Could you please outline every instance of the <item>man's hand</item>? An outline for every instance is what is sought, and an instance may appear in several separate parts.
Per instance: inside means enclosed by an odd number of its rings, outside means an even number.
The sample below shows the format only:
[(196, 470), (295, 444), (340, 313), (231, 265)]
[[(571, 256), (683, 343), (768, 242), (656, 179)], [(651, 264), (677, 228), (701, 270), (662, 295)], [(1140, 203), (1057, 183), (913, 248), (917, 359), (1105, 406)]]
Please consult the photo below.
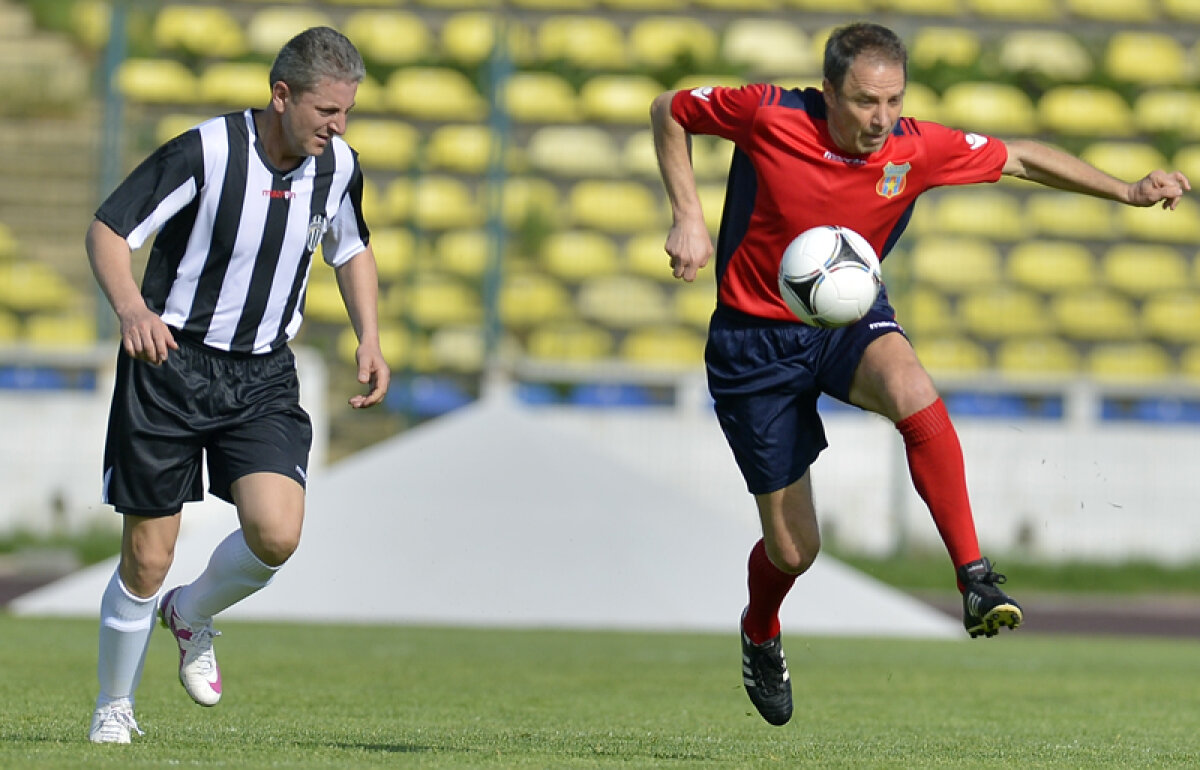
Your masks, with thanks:
[(670, 259), (670, 264), (675, 278), (691, 282), (696, 278), (697, 272), (707, 264), (714, 251), (711, 239), (703, 220), (688, 220), (675, 223), (669, 232), (664, 248)]
[(390, 370), (378, 348), (371, 349), (360, 346), (356, 353), (356, 359), (358, 363), (358, 382), (368, 386), (368, 392), (364, 394), (356, 394), (349, 399), (349, 405), (353, 408), (358, 409), (371, 407), (379, 403), (384, 399), (390, 383)]
[(1189, 180), (1183, 173), (1155, 170), (1130, 186), (1128, 204), (1145, 208), (1161, 202), (1164, 209), (1172, 210), (1176, 209), (1185, 192), (1191, 189)]
[(162, 321), (161, 317), (151, 311), (144, 304), (139, 308), (119, 314), (123, 347), (125, 351), (130, 357), (158, 366), (167, 360), (168, 351), (180, 349), (169, 327)]

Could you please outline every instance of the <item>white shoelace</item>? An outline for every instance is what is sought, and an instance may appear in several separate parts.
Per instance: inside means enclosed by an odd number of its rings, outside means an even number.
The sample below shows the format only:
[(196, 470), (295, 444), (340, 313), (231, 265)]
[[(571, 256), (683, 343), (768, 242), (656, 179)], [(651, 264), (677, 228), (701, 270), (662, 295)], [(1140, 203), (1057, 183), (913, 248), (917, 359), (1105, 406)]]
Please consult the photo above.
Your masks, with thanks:
[(99, 715), (101, 725), (97, 732), (98, 736), (105, 740), (123, 737), (127, 731), (134, 731), (139, 735), (144, 735), (144, 731), (140, 729), (134, 717), (131, 705), (127, 702), (118, 701), (102, 706)]

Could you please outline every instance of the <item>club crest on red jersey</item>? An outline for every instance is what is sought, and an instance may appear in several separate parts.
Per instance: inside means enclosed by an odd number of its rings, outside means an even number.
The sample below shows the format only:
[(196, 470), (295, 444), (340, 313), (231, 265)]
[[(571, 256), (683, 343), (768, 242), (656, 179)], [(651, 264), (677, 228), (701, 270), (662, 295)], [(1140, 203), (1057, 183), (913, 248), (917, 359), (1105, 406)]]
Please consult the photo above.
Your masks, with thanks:
[(876, 185), (877, 194), (886, 198), (890, 198), (900, 194), (906, 188), (906, 175), (911, 168), (911, 163), (895, 164), (888, 162), (884, 168), (882, 177)]

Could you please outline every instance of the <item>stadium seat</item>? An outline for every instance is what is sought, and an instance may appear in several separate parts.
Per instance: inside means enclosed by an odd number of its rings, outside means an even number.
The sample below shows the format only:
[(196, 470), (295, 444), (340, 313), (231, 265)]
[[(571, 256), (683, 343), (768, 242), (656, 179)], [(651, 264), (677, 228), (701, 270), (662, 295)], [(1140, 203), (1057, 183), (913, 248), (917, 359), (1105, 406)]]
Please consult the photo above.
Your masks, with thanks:
[(602, 177), (622, 174), (622, 163), (611, 132), (595, 125), (567, 126), (553, 125), (535, 129), (530, 136), (526, 148), (528, 162), (533, 170), (553, 176), (566, 177)]
[(480, 228), (470, 228), (445, 231), (438, 235), (433, 243), (432, 250), (433, 261), (440, 268), (465, 279), (477, 279), (484, 275), (492, 256), (492, 242), (487, 230)]
[(415, 13), (388, 9), (360, 9), (347, 16), (342, 30), (355, 44), (366, 61), (388, 67), (421, 61), (433, 52), (433, 34), (421, 16)]
[[(741, 75), (733, 74), (698, 72), (689, 72), (681, 77), (671, 85), (669, 90), (691, 90), (707, 86), (736, 88), (744, 86), (751, 81)], [(782, 87), (789, 87), (779, 78), (776, 82)]]
[(279, 6), (266, 8), (256, 11), (250, 18), (246, 26), (247, 39), (250, 49), (259, 55), (273, 58), (287, 41), (309, 27), (324, 26), (337, 27), (330, 16), (322, 11), (307, 7), (291, 7)]
[(392, 227), (378, 227), (371, 232), (371, 246), (376, 259), (380, 281), (395, 281), (412, 269), (418, 260), (418, 245), (412, 231), (406, 228)]
[[(460, 65), (475, 66), (490, 58), (495, 44), (498, 25), (497, 15), (490, 11), (461, 11), (448, 17), (442, 26), (440, 36), (441, 51), (449, 60)], [(534, 59), (533, 36), (528, 27), (514, 19), (503, 17), (508, 45), (508, 56), (514, 64), (525, 65)]]
[(917, 16), (938, 16), (955, 17), (961, 15), (962, 11), (959, 0), (875, 0), (874, 4), (877, 9), (893, 13)]
[(1066, 192), (1053, 191), (1032, 193), (1026, 200), (1026, 217), (1033, 232), (1055, 237), (1095, 240), (1110, 240), (1120, 235), (1121, 231), (1117, 214), (1118, 203)]
[(715, 11), (744, 13), (757, 12), (771, 12), (779, 9), (784, 0), (691, 0), (693, 5), (700, 9), (707, 9)]
[(936, 232), (953, 235), (977, 236), (995, 241), (1010, 241), (1027, 237), (1028, 231), (1019, 201), (1015, 196), (996, 188), (949, 190), (939, 193), (933, 206), (933, 217), (929, 224)]
[(22, 332), (22, 325), (20, 319), (17, 314), (4, 310), (0, 310), (0, 345), (9, 345), (16, 344), (20, 339)]
[(393, 178), (387, 183), (379, 200), (379, 208), (385, 212), (384, 220), (390, 223), (410, 222), (412, 218), (415, 204), (415, 188), (412, 178), (408, 175)]
[(978, 290), (963, 297), (959, 303), (959, 316), (969, 334), (978, 339), (988, 341), (1014, 337), (1026, 337), (1054, 332), (1054, 325), (1040, 296), (1031, 292), (1011, 287), (1001, 286), (994, 288)]
[(897, 314), (897, 319), (908, 332), (918, 337), (926, 335), (945, 335), (959, 328), (959, 322), (949, 299), (939, 291), (926, 286), (919, 286), (895, 294), (891, 299)]
[(265, 106), (271, 97), (270, 82), (270, 66), (264, 63), (243, 61), (241, 62), (215, 62), (206, 66), (199, 77), (198, 86), (200, 100), (206, 103), (238, 108)]
[(35, 349), (75, 349), (88, 348), (95, 344), (98, 338), (95, 315), (79, 312), (66, 312), (64, 313), (34, 313), (25, 320), (23, 338), (26, 344)]
[(467, 76), (456, 70), (444, 67), (418, 66), (397, 69), (389, 75), (384, 86), (388, 106), (393, 110), (418, 119), (472, 122), (483, 120), (488, 115), (488, 105)]
[(914, 348), (919, 359), (935, 379), (940, 375), (975, 375), (984, 373), (990, 366), (990, 357), (986, 348), (964, 337), (949, 335), (922, 337), (914, 340)]
[[(649, 180), (656, 180), (660, 179), (656, 153), (653, 143), (652, 133), (648, 128), (637, 131), (631, 132), (622, 143), (620, 151), (620, 168), (625, 174)], [(693, 165), (695, 156), (695, 135), (693, 141)], [(702, 175), (693, 168), (694, 174), (699, 180)]]
[(1143, 304), (1141, 317), (1144, 329), (1151, 338), (1170, 343), (1200, 343), (1200, 294), (1195, 290), (1183, 290), (1175, 289), (1147, 297)]
[(936, 91), (922, 83), (909, 81), (905, 89), (903, 115), (922, 120), (940, 122), (942, 118), (940, 99)]
[(611, 181), (587, 179), (577, 182), (571, 187), (567, 199), (567, 206), (569, 218), (573, 225), (617, 233), (628, 233), (649, 230), (658, 227), (665, 227), (669, 220), (663, 200), (647, 186), (637, 182), (618, 180)]
[[(860, 14), (868, 13), (874, 10), (874, 4), (868, 0), (786, 0), (786, 5), (801, 10), (830, 13), (847, 14), (855, 13)], [(825, 40), (822, 40), (819, 48), (823, 50)]]
[(1005, 264), (1006, 277), (1016, 285), (1046, 294), (1090, 287), (1096, 283), (1095, 262), (1092, 253), (1086, 246), (1074, 241), (1027, 240), (1014, 245), (1008, 254)]
[(1130, 23), (1147, 23), (1157, 21), (1158, 15), (1152, 0), (1063, 0), (1066, 11), (1077, 17), (1105, 22)]
[(536, 48), (539, 59), (546, 61), (563, 61), (585, 70), (622, 70), (628, 67), (629, 61), (622, 29), (612, 20), (603, 16), (581, 15), (554, 15), (546, 18), (539, 24), (536, 34)]
[(537, 12), (568, 11), (584, 11), (593, 9), (597, 0), (508, 0), (514, 7)]
[(190, 129), (212, 116), (208, 115), (198, 115), (182, 113), (169, 113), (159, 118), (155, 125), (155, 140), (157, 144), (161, 145)]
[(1120, 223), (1127, 237), (1148, 241), (1159, 241), (1191, 245), (1200, 242), (1200, 206), (1185, 196), (1174, 211), (1165, 210), (1158, 206), (1144, 208), (1123, 206), (1119, 208)]
[(654, 281), (629, 275), (613, 275), (589, 278), (580, 283), (576, 299), (577, 308), (582, 317), (616, 329), (629, 329), (646, 325), (663, 323), (669, 320), (670, 312), (662, 286)]
[(316, 280), (317, 276), (326, 274), (333, 275), (332, 270), (316, 264), (313, 268), (313, 277), (306, 289), (304, 304), (304, 317), (308, 322), (345, 323), (349, 320), (338, 286), (334, 280)]
[(1018, 29), (1003, 34), (999, 41), (997, 57), (1001, 67), (1006, 73), (1015, 74), (1029, 72), (1038, 73), (1056, 82), (1080, 82), (1090, 77), (1094, 69), (1094, 63), (1091, 55), (1081, 41), (1066, 30), (1050, 29)]
[(1061, 15), (1055, 0), (964, 0), (964, 5), (972, 12), (980, 16), (987, 18), (1026, 23), (1059, 21)]
[(618, 274), (621, 269), (617, 246), (612, 239), (599, 232), (580, 230), (561, 230), (551, 234), (544, 239), (539, 256), (539, 264), (553, 277), (571, 283)]
[(633, 63), (649, 67), (666, 67), (680, 60), (686, 60), (697, 66), (703, 67), (717, 59), (719, 52), (719, 41), (712, 27), (695, 17), (683, 16), (642, 16), (634, 21), (629, 31), (628, 40)]
[(1195, 0), (1160, 0), (1160, 5), (1165, 16), (1172, 20), (1193, 23), (1200, 22), (1200, 3)]
[(1141, 91), (1135, 99), (1133, 106), (1133, 115), (1137, 128), (1141, 131), (1149, 133), (1166, 133), (1188, 138), (1200, 138), (1200, 93), (1188, 88), (1153, 88)]
[(631, 274), (654, 279), (667, 283), (675, 282), (670, 265), (670, 260), (665, 251), (666, 230), (651, 230), (644, 232), (632, 234), (626, 239), (624, 247), (624, 269)]
[(1192, 183), (1194, 188), (1200, 178), (1200, 144), (1183, 146), (1176, 152), (1172, 159), (1171, 168), (1180, 171), (1185, 174)]
[(1039, 376), (1059, 376), (1076, 374), (1080, 367), (1079, 354), (1074, 345), (1058, 337), (1037, 336), (1033, 337), (1003, 340), (997, 346), (995, 360), (997, 369), (1004, 374), (1018, 377)]
[(946, 88), (940, 101), (940, 112), (942, 120), (948, 125), (965, 130), (997, 134), (1029, 135), (1035, 133), (1037, 128), (1034, 105), (1027, 95), (1017, 87), (1001, 83), (959, 82)]
[(422, 176), (415, 184), (413, 203), (413, 223), (421, 229), (432, 230), (481, 226), (484, 222), (485, 215), (474, 194), (465, 183), (451, 176), (436, 174)]
[(1173, 290), (1188, 286), (1190, 278), (1188, 262), (1173, 246), (1160, 244), (1122, 243), (1112, 246), (1101, 258), (1101, 269), (1103, 278), (1109, 288), (1138, 300), (1155, 293)]
[[(115, 76), (116, 88), (123, 97), (131, 101), (152, 104), (186, 104), (197, 102), (198, 84), (196, 76), (180, 62), (168, 59), (130, 58), (121, 63)], [(265, 103), (268, 93), (266, 83), (260, 83), (259, 101)]]
[(356, 117), (347, 123), (345, 139), (359, 154), (362, 166), (368, 170), (400, 171), (410, 168), (416, 159), (421, 140), (419, 132), (412, 125), (396, 120)]
[(616, 346), (611, 332), (597, 325), (581, 322), (553, 322), (535, 327), (527, 338), (525, 348), (526, 354), (536, 361), (569, 363), (592, 362), (610, 357)]
[(694, 329), (670, 324), (662, 324), (639, 327), (629, 332), (620, 343), (618, 350), (620, 358), (631, 364), (656, 369), (687, 370), (701, 369), (704, 364), (705, 337)]
[(953, 27), (928, 26), (918, 29), (909, 47), (909, 55), (911, 64), (916, 67), (927, 69), (943, 66), (956, 67), (969, 67), (978, 61), (983, 43), (978, 34), (968, 27)]
[(1182, 84), (1190, 78), (1188, 55), (1182, 44), (1174, 37), (1166, 33), (1120, 30), (1113, 34), (1106, 46), (1104, 57), (1105, 72), (1114, 80), (1143, 87)]
[(490, 166), (495, 143), (495, 137), (487, 125), (479, 123), (471, 124), (455, 124), (439, 126), (430, 132), (423, 154), (431, 168), (444, 169), (465, 174), (478, 175), (485, 173)]
[[(463, 374), (474, 374), (483, 370), (488, 352), (486, 348), (487, 342), (482, 325), (447, 325), (435, 329), (430, 333), (429, 342), (430, 353), (434, 366), (440, 371), (447, 371)], [(498, 350), (493, 353), (503, 358), (507, 351), (512, 351), (516, 343), (511, 337), (499, 335), (496, 343)]]
[(1162, 379), (1173, 373), (1174, 366), (1171, 356), (1161, 347), (1154, 342), (1099, 343), (1090, 350), (1085, 361), (1084, 370), (1097, 380), (1109, 382), (1136, 381), (1151, 379)]
[[(710, 281), (697, 281), (690, 283), (681, 283), (675, 287), (671, 301), (673, 318), (677, 322), (693, 328), (703, 330), (707, 328), (716, 304), (716, 285)], [(664, 273), (670, 277), (671, 272), (668, 268)]]
[(542, 220), (543, 224), (553, 226), (558, 224), (561, 218), (561, 196), (553, 183), (545, 179), (536, 177), (510, 177), (505, 179), (502, 191), (502, 222), (511, 229), (519, 229), (534, 219)]
[(725, 26), (721, 46), (723, 59), (765, 77), (804, 75), (819, 73), (821, 63), (817, 54), (810, 46), (808, 37), (801, 27), (779, 18), (734, 18)]
[(1101, 141), (1089, 145), (1080, 153), (1080, 157), (1109, 174), (1127, 181), (1134, 181), (1141, 178), (1154, 169), (1164, 169), (1167, 165), (1166, 158), (1152, 145), (1134, 141)]
[(1038, 117), (1042, 127), (1047, 130), (1071, 136), (1125, 137), (1133, 133), (1132, 111), (1124, 99), (1115, 91), (1097, 86), (1057, 86), (1044, 93), (1038, 103)]
[(0, 221), (0, 261), (6, 261), (16, 256), (18, 247), (18, 241), (10, 226)]
[(248, 44), (241, 23), (223, 8), (216, 6), (166, 4), (154, 17), (153, 40), (159, 50), (170, 52), (183, 52), (190, 55), (218, 59), (228, 59), (239, 58), (248, 52)]
[(1109, 290), (1097, 288), (1061, 293), (1051, 298), (1051, 310), (1061, 334), (1070, 339), (1089, 342), (1127, 340), (1135, 339), (1140, 336), (1140, 327), (1134, 306), (1129, 300)]
[(582, 116), (578, 96), (573, 86), (561, 76), (551, 72), (520, 71), (512, 74), (505, 83), (503, 89), (503, 103), (510, 118), (519, 123), (572, 123), (580, 121)]
[(913, 281), (920, 283), (926, 283), (943, 291), (960, 292), (995, 284), (1000, 279), (1000, 259), (997, 249), (992, 243), (981, 239), (932, 235), (922, 237), (913, 244), (910, 259)]
[(548, 275), (535, 272), (522, 272), (505, 276), (500, 288), (498, 300), (500, 320), (506, 328), (526, 329), (532, 326), (572, 320), (575, 314), (571, 296), (561, 284)]
[(396, 319), (407, 318), (423, 329), (429, 329), (450, 324), (478, 324), (482, 318), (482, 304), (478, 293), (455, 277), (445, 274), (430, 272), (417, 272), (407, 281), (388, 290), (385, 304), (389, 311), (389, 317)]
[(41, 261), (19, 260), (0, 264), (0, 309), (7, 309), (20, 313), (49, 312), (56, 313), (68, 310), (81, 299), (76, 291), (56, 270)]
[(664, 90), (657, 80), (645, 75), (595, 75), (587, 80), (580, 89), (579, 100), (584, 116), (602, 123), (644, 125), (648, 123), (650, 103)]
[(718, 234), (720, 222), (724, 206), (726, 187), (725, 183), (697, 183), (697, 191), (706, 223), (710, 232), (714, 237)]

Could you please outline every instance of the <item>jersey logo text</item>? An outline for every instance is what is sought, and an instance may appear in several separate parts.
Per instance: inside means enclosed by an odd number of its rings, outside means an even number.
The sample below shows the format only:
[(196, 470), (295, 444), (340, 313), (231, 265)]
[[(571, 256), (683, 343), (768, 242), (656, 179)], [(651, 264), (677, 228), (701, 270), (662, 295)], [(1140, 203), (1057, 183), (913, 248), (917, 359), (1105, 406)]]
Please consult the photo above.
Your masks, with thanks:
[(826, 159), (850, 165), (864, 165), (868, 162), (863, 159), (849, 158), (838, 155), (830, 151), (826, 150), (823, 156)]
[(876, 185), (877, 194), (889, 199), (903, 192), (906, 186), (906, 175), (911, 168), (911, 163), (895, 164), (889, 162), (885, 166), (882, 177)]

